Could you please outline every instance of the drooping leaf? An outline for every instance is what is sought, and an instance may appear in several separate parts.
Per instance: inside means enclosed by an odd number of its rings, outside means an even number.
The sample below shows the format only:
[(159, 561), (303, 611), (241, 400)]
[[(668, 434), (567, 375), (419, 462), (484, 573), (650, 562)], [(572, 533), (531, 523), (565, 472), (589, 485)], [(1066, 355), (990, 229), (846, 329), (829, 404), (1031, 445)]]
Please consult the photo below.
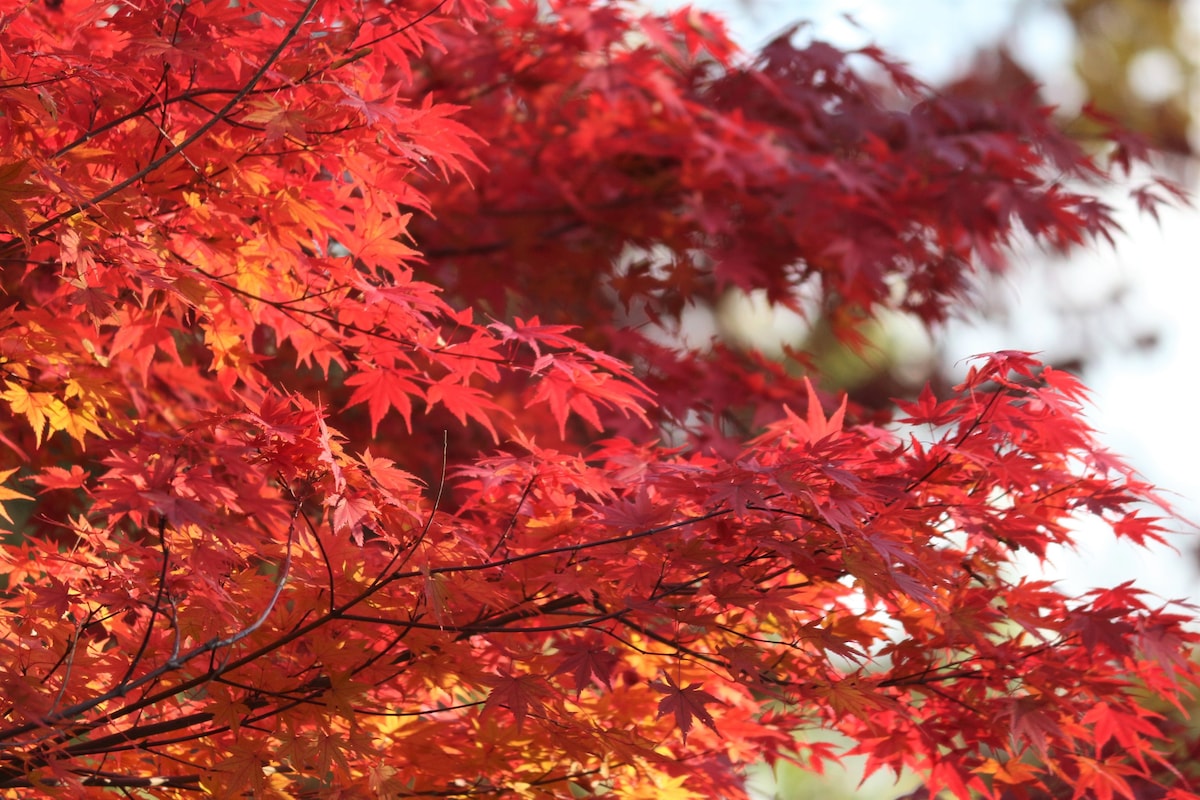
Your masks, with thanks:
[(693, 683), (683, 687), (679, 686), (669, 674), (663, 673), (664, 680), (654, 681), (650, 686), (665, 695), (658, 703), (658, 718), (670, 714), (674, 716), (676, 726), (685, 742), (695, 719), (719, 735), (714, 719), (706, 708), (706, 704), (720, 704), (719, 700), (703, 690), (701, 684)]

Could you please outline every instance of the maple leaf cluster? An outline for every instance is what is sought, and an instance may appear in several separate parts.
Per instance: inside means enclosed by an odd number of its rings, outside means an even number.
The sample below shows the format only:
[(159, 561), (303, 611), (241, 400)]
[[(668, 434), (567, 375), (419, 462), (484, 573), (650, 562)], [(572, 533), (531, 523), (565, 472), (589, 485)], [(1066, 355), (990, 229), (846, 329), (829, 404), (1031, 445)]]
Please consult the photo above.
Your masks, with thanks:
[[(0, 791), (11, 797), (96, 797), (118, 790), (172, 797), (744, 796), (743, 765), (785, 757), (817, 771), (841, 753), (795, 735), (815, 727), (841, 731), (874, 769), (913, 769), (954, 796), (1135, 796), (1200, 797), (1172, 760), (1161, 707), (1180, 703), (1195, 683), (1189, 615), (1127, 584), (1077, 597), (1014, 571), (1015, 557), (1073, 543), (1086, 519), (1140, 544), (1162, 540), (1164, 505), (1086, 426), (1079, 382), (1019, 352), (981, 357), (952, 392), (924, 392), (880, 413), (825, 394), (803, 351), (779, 363), (725, 346), (685, 347), (676, 337), (684, 310), (735, 289), (764, 290), (772, 302), (823, 314), (848, 342), (871, 314), (895, 308), (934, 326), (963, 303), (974, 270), (1002, 271), (1020, 234), (1062, 250), (1116, 228), (1088, 188), (1113, 180), (1109, 168), (1058, 132), (1031, 92), (1001, 103), (933, 91), (873, 47), (851, 52), (785, 35), (751, 58), (738, 53), (716, 18), (692, 9), (642, 16), (616, 1), (292, 0), (136, 4), (68, 0), (0, 4), (0, 509), (9, 529), (0, 546)], [(1117, 166), (1144, 155), (1115, 129)]]

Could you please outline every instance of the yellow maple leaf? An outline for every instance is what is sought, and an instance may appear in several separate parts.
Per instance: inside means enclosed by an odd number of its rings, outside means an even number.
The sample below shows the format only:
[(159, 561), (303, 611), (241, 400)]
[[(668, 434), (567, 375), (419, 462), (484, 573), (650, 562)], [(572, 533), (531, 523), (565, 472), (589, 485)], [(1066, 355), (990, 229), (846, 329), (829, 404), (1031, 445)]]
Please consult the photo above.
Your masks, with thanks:
[(5, 381), (6, 390), (0, 394), (0, 399), (7, 400), (14, 414), (25, 416), (34, 431), (37, 445), (40, 446), (51, 416), (60, 415), (65, 409), (63, 403), (51, 394), (44, 392), (31, 392), (21, 385), (11, 381)]
[[(0, 471), (0, 501), (19, 499), (32, 500), (33, 498), (22, 493), (6, 488), (3, 484), (18, 470), (16, 468), (4, 471)], [(10, 524), (14, 524), (12, 519), (3, 505), (0, 505), (0, 516)]]
[(212, 370), (228, 367), (236, 369), (244, 362), (248, 353), (242, 329), (232, 320), (221, 318), (212, 322), (201, 324), (205, 332), (205, 341), (213, 355)]
[(631, 786), (619, 786), (614, 791), (614, 795), (625, 800), (679, 800), (697, 800), (701, 796), (685, 787), (687, 776), (670, 776), (660, 772), (647, 770), (644, 779)]
[(26, 160), (0, 165), (0, 229), (13, 233), (29, 244), (28, 215), (22, 207), (20, 201), (40, 193), (38, 189), (27, 182), (30, 170)]

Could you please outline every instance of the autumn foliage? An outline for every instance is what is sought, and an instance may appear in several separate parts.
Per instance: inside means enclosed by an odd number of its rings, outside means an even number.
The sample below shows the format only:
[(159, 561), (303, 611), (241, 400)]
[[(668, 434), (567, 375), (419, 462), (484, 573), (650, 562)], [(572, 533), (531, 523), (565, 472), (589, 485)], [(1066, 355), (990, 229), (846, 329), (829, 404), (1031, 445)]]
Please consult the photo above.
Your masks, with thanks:
[(691, 9), (657, 17), (608, 0), (206, 1), (0, 1), (0, 498), (9, 529), (1, 548), (0, 787), (13, 797), (109, 795), (251, 797), (740, 797), (744, 764), (787, 757), (818, 770), (840, 751), (802, 736), (815, 728), (840, 730), (874, 769), (912, 768), (953, 797), (1200, 797), (1173, 762), (1161, 709), (1183, 702), (1194, 683), (1187, 615), (1129, 584), (1072, 597), (1013, 568), (1014, 557), (1070, 543), (1097, 521), (1138, 544), (1161, 539), (1152, 489), (1098, 445), (1080, 414), (1085, 392), (1073, 377), (1013, 351), (979, 358), (959, 386), (868, 409), (826, 391), (802, 347), (781, 363), (719, 343), (688, 348), (677, 335), (683, 311), (743, 288), (819, 317), (847, 342), (880, 309), (907, 311), (932, 326), (965, 305), (974, 271), (1004, 271), (1008, 249), (1024, 235), (1058, 251), (1111, 234), (1116, 223), (1090, 191), (1145, 154), (1113, 127), (1114, 147), (1085, 150), (1060, 133), (1032, 90), (1000, 100), (931, 90), (874, 48), (848, 53), (795, 34), (752, 56), (737, 53), (715, 18)]

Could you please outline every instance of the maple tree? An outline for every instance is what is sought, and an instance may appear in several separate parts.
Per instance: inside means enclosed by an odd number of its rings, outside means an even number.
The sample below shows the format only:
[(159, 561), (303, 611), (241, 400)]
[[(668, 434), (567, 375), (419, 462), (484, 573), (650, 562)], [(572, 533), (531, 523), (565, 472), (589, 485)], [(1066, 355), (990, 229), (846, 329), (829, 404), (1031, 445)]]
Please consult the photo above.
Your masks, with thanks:
[[(871, 410), (826, 393), (801, 350), (782, 363), (719, 344), (690, 348), (677, 335), (684, 310), (740, 287), (823, 319), (849, 343), (879, 309), (903, 310), (934, 326), (964, 303), (974, 270), (1004, 271), (1007, 248), (1024, 233), (1061, 250), (1114, 232), (1110, 211), (1089, 193), (1147, 154), (1111, 125), (1112, 150), (1089, 154), (1056, 129), (1031, 92), (999, 100), (933, 91), (873, 47), (850, 52), (784, 35), (753, 58), (739, 55), (714, 17), (691, 9), (655, 16), (604, 0), (537, 2), (310, 0), (122, 4), (64, 0), (0, 5), (0, 256), (4, 267), (0, 327), (3, 560), (0, 788), (20, 797), (129, 793), (214, 797), (744, 796), (740, 766), (785, 757), (817, 770), (840, 754), (793, 732), (826, 727), (846, 734), (873, 769), (910, 767), (955, 797), (1027, 795), (1065, 785), (1074, 796), (1200, 796), (1173, 763), (1161, 704), (1179, 706), (1195, 682), (1188, 614), (1128, 584), (1075, 597), (1014, 571), (1014, 558), (1073, 542), (1087, 519), (1139, 544), (1162, 540), (1165, 507), (1122, 461), (1099, 447), (1080, 412), (1086, 393), (1073, 377), (1015, 351), (980, 357), (959, 386)], [(1149, 204), (1172, 189), (1166, 182), (1136, 189)]]

